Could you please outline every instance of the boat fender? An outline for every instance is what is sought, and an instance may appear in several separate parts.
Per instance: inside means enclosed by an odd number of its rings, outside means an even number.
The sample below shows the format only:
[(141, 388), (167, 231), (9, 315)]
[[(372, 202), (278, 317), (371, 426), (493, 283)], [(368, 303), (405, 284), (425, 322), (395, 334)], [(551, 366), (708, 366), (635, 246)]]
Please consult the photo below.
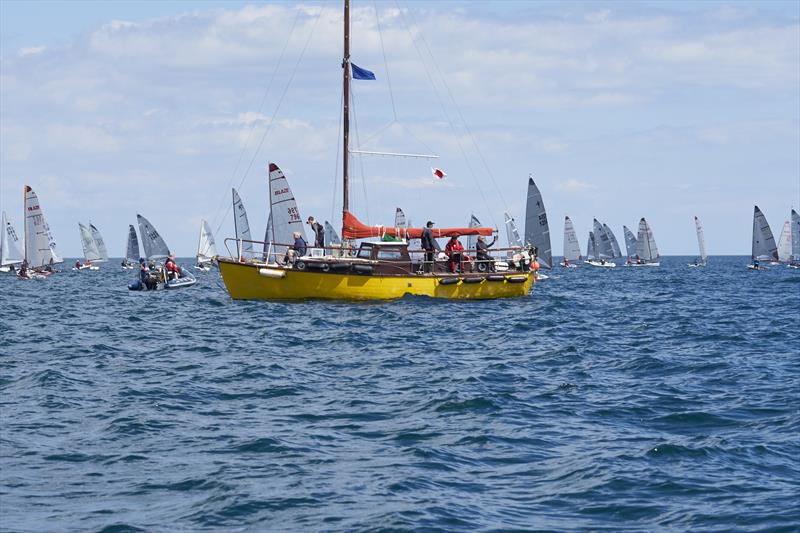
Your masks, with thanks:
[(487, 276), (487, 281), (500, 282), (505, 281), (505, 276), (501, 275), (491, 275)]
[(463, 283), (468, 284), (475, 284), (480, 283), (485, 279), (482, 277), (467, 277), (463, 279)]
[(267, 268), (258, 268), (258, 274), (264, 277), (275, 278), (283, 278), (286, 276), (286, 272), (283, 270)]
[(349, 268), (350, 264), (351, 263), (343, 262), (336, 262), (332, 263), (328, 263), (328, 265), (331, 269), (335, 270), (339, 270)]
[(523, 283), (528, 280), (526, 276), (510, 276), (505, 279), (509, 283)]
[(353, 265), (353, 270), (358, 273), (372, 273), (374, 268), (370, 265)]
[(444, 278), (439, 281), (440, 285), (451, 285), (456, 284), (459, 282), (459, 278), (455, 277), (447, 277), (449, 278)]
[(142, 283), (139, 279), (135, 281), (131, 282), (128, 285), (128, 289), (132, 291), (140, 291), (144, 288)]

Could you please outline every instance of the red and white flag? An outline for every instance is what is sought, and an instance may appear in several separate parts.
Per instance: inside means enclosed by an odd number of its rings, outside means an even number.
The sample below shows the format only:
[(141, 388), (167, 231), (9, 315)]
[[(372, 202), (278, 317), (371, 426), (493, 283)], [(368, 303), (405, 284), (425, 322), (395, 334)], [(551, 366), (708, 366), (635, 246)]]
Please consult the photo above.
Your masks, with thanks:
[(434, 178), (439, 179), (439, 180), (444, 179), (447, 175), (444, 171), (438, 168), (431, 168), (432, 173)]

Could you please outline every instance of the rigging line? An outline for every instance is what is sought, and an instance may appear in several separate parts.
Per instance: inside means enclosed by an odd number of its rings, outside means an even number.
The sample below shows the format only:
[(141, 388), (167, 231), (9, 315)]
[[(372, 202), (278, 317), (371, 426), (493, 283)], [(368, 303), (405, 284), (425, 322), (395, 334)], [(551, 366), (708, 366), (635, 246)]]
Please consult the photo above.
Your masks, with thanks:
[(442, 110), (444, 116), (447, 121), (454, 136), (456, 143), (468, 169), (470, 174), (474, 181), (492, 222), (496, 228), (499, 228), (495, 219), (491, 208), (485, 195), (472, 165), (465, 151), (455, 127), (454, 123), (449, 114), (440, 95), (424, 57), (417, 43), (404, 15), (402, 10), (395, 0), (395, 4), (399, 12), (405, 28), (408, 33), (412, 43), (420, 58), (423, 68), (430, 83), (437, 101)]
[(339, 112), (339, 122), (337, 132), (337, 139), (335, 163), (335, 167), (333, 187), (333, 193), (331, 197), (331, 216), (330, 221), (333, 226), (336, 204), (338, 177), (338, 172), (340, 165), (339, 157), (341, 152), (341, 139), (343, 131), (342, 125), (343, 113), (343, 107), (342, 103), (343, 97), (343, 87), (340, 93)]
[[(375, 139), (381, 134), (394, 124), (398, 123), (398, 121), (393, 119), (386, 124), (380, 128), (374, 133), (365, 139), (364, 146), (365, 146), (374, 139)], [(363, 146), (359, 144), (359, 150)]]
[(386, 70), (387, 82), (389, 89), (391, 103), (393, 112), (394, 120), (397, 121), (397, 114), (390, 76), (388, 63), (385, 51), (384, 43), (380, 23), (380, 19), (376, 2), (373, 2), (375, 13), (377, 29), (378, 29), (380, 44)]
[[(482, 153), (477, 142), (466, 121), (461, 110), (456, 101), (444, 76), (443, 75), (429, 46), (423, 32), (420, 32), (420, 38), (428, 52), (434, 67), (439, 75), (452, 103), (455, 108), (468, 135), (486, 170), (506, 209), (508, 209), (506, 202), (502, 194), (502, 190), (498, 187), (493, 174)], [(410, 15), (413, 19), (414, 15), (411, 11)]]
[[(258, 113), (260, 114), (266, 102), (267, 98), (284, 58), (285, 54), (294, 32), (302, 10), (298, 9), (289, 33), (269, 81), (268, 85), (264, 93), (260, 104), (258, 108)], [(240, 152), (238, 159), (228, 182), (228, 188), (232, 185), (237, 174), (246, 151), (249, 148), (251, 139), (258, 121), (253, 121), (247, 136), (245, 144)], [(212, 220), (212, 227), (217, 221), (217, 219), (226, 199), (224, 194)]]
[[(323, 11), (321, 7), (315, 19), (310, 32), (302, 50), (296, 62), (289, 79), (286, 84), (268, 124), (265, 130), (245, 172), (238, 186), (240, 188), (246, 179), (254, 163), (257, 158), (267, 136), (273, 128), (277, 114), (293, 81), (311, 40), (314, 34), (315, 29)], [(232, 208), (232, 205), (229, 205), (217, 229), (218, 233), (222, 224)]]
[[(364, 205), (368, 225), (371, 224), (369, 212), (369, 205), (363, 161), (363, 157), (358, 157), (362, 186), (364, 197)], [(356, 105), (355, 92), (351, 86), (351, 101), (353, 112), (352, 114), (356, 140), (357, 143), (360, 144)], [(347, 157), (351, 156), (347, 153)]]

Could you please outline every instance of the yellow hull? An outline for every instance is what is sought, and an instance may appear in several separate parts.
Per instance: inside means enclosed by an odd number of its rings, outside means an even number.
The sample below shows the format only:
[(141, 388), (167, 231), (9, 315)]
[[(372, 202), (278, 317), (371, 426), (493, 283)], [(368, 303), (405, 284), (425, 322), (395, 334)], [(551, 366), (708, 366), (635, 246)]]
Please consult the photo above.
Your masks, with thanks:
[[(406, 295), (416, 295), (452, 299), (489, 299), (527, 296), (536, 276), (535, 272), (507, 274), (509, 278), (525, 276), (525, 282), (493, 281), (485, 279), (479, 283), (466, 284), (461, 281), (455, 284), (440, 285), (441, 276), (390, 276), (326, 273), (315, 271), (265, 269), (258, 265), (220, 259), (219, 264), (220, 272), (230, 296), (234, 299), (277, 300), (310, 299), (363, 300), (380, 300), (401, 298)], [(284, 277), (273, 277), (284, 272)]]

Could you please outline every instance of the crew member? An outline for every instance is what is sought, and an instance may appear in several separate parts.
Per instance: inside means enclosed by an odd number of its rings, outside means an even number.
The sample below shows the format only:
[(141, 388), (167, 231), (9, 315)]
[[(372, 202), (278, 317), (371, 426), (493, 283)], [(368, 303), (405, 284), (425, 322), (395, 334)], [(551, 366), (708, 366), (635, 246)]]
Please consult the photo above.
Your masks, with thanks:
[(450, 268), (451, 272), (462, 271), (462, 265), (464, 248), (458, 239), (459, 235), (457, 232), (450, 239), (445, 247), (445, 253), (449, 256), (450, 262)]
[(431, 271), (435, 271), (433, 260), (434, 262), (434, 256), (435, 248), (432, 229), (434, 222), (428, 221), (425, 228), (423, 229), (421, 237), (421, 247), (425, 252), (424, 256), (423, 271), (426, 271), (430, 265)]
[(314, 216), (309, 216), (307, 220), (307, 224), (310, 224), (315, 236), (314, 247), (320, 248), (324, 247), (324, 237), (325, 233), (324, 226), (318, 222), (316, 222)]
[(495, 244), (497, 238), (496, 235), (491, 243), (487, 244), (484, 236), (480, 235), (477, 239), (476, 246), (476, 258), (479, 264), (482, 262), (488, 262), (486, 263), (490, 268), (492, 264), (492, 259), (489, 254), (488, 249)]

